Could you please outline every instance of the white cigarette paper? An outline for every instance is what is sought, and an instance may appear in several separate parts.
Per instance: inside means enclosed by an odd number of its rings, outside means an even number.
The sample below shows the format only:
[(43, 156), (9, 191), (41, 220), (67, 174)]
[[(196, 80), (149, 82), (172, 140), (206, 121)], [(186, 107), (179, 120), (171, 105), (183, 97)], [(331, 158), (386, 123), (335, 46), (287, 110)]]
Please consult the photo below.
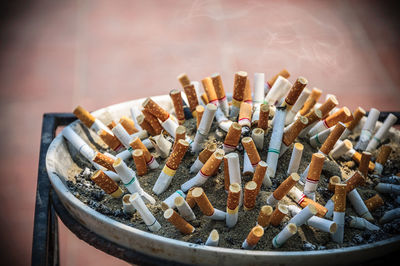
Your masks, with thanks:
[(196, 133), (194, 141), (192, 144), (192, 151), (196, 153), (197, 153), (201, 150), (204, 143), (206, 139), (212, 124), (217, 108), (214, 104), (207, 104), (203, 115)]
[(304, 224), (312, 217), (317, 214), (317, 210), (315, 206), (311, 204), (310, 204), (296, 214), (290, 219), (288, 223), (292, 223), (296, 225), (296, 226), (300, 226)]
[(255, 169), (254, 168), (256, 167), (253, 167), (246, 151), (244, 151), (243, 166), (243, 174), (253, 174)]
[(314, 148), (319, 147), (323, 144), (333, 129), (335, 127), (331, 127), (331, 128), (326, 129), (309, 138), (309, 142)]
[(298, 112), (303, 106), (305, 102), (311, 93), (311, 92), (309, 89), (305, 88), (302, 92), (297, 100), (293, 106), (288, 112), (286, 116), (285, 123), (285, 125), (288, 125), (293, 122)]
[(175, 134), (176, 130), (177, 129), (179, 125), (171, 119), (171, 117), (168, 118), (168, 119), (161, 123), (161, 125), (168, 133), (172, 138), (175, 138)]
[(219, 240), (219, 235), (217, 230), (213, 229), (210, 234), (205, 244), (207, 246), (218, 246)]
[(142, 199), (138, 193), (133, 193), (135, 194), (131, 195), (130, 200), (131, 203), (139, 213), (145, 223), (150, 231), (156, 232), (157, 231), (161, 228), (161, 226), (153, 215), (147, 207)]
[(230, 127), (233, 122), (227, 118), (222, 110), (223, 109), (217, 108), (216, 112), (215, 113), (215, 118), (218, 124), (218, 127), (223, 130), (223, 131), (228, 132), (228, 131)]
[(371, 108), (371, 109), (368, 116), (366, 121), (364, 124), (363, 128), (362, 128), (359, 140), (355, 146), (356, 151), (357, 150), (363, 151), (366, 149), (374, 131), (376, 124), (380, 114), (380, 113), (381, 112), (374, 108)]
[[(164, 159), (168, 157), (171, 149), (172, 147), (172, 143), (165, 138), (163, 134), (160, 134), (156, 136), (150, 138), (150, 143), (151, 141), (152, 145), (160, 156), (160, 157)], [(148, 147), (145, 144), (146, 148)]]
[(386, 212), (381, 218), (379, 221), (382, 225), (383, 224), (393, 221), (395, 219), (400, 218), (400, 208), (396, 208)]
[(196, 219), (196, 217), (193, 211), (188, 204), (184, 198), (185, 197), (179, 196), (177, 197), (176, 197), (174, 201), (175, 205), (179, 212), (182, 217), (183, 218), (187, 221), (191, 221)]
[(330, 153), (328, 154), (335, 160), (339, 158), (345, 154), (349, 151), (353, 149), (353, 145), (352, 145), (351, 141), (346, 139), (347, 140), (340, 141), (342, 140), (338, 140), (335, 144), (334, 147)]
[(361, 197), (358, 192), (357, 189), (353, 189), (352, 191), (347, 194), (347, 198), (349, 199), (357, 214), (363, 218), (368, 219), (366, 220), (372, 221), (374, 220), (372, 216)]
[(291, 223), (289, 223), (280, 233), (273, 238), (272, 242), (274, 247), (277, 248), (281, 247), (287, 240), (295, 234), (297, 233), (297, 227), (295, 224)]
[(389, 114), (387, 118), (385, 120), (382, 125), (377, 131), (370, 141), (367, 147), (366, 146), (366, 151), (372, 151), (376, 149), (378, 145), (382, 143), (382, 142), (386, 137), (387, 134), (392, 126), (396, 123), (397, 119), (397, 117), (395, 115), (391, 114)]
[[(324, 232), (331, 233), (331, 234), (335, 232), (336, 232), (337, 227), (336, 223), (330, 220), (324, 219), (317, 216), (313, 216), (307, 220), (305, 224), (320, 230)], [(291, 212), (292, 216), (295, 215), (301, 211), (301, 208), (298, 207), (294, 205), (289, 205), (288, 208)]]
[(378, 183), (375, 187), (374, 189), (379, 192), (382, 193), (389, 193), (397, 195), (400, 195), (400, 185), (398, 185), (387, 183)]
[(264, 130), (260, 128), (256, 128), (252, 130), (252, 134), (251, 136), (258, 150), (262, 150), (264, 143)]
[(129, 143), (130, 143), (132, 138), (122, 125), (119, 123), (114, 127), (113, 126), (112, 131), (117, 138), (123, 145), (126, 149), (129, 149), (130, 147)]
[[(236, 153), (230, 153), (226, 155), (225, 156), (225, 157), (228, 161), (228, 167), (230, 183), (231, 184), (237, 183), (238, 184), (241, 186), (242, 182), (241, 181), (240, 164), (239, 159), (239, 155)], [(243, 190), (241, 189), (240, 193), (240, 197), (239, 206), (241, 206), (243, 201)]]
[(135, 212), (135, 208), (134, 207), (131, 203), (129, 199), (130, 199), (131, 194), (125, 194), (122, 199), (123, 207), (123, 212), (126, 214), (133, 214)]
[(304, 147), (301, 143), (295, 143), (293, 147), (293, 149), (287, 172), (288, 176), (289, 175), (292, 173), (298, 173), (298, 169), (300, 164)]
[(165, 210), (169, 208), (174, 209), (176, 207), (175, 204), (175, 198), (179, 197), (180, 196), (184, 198), (186, 198), (186, 194), (181, 190), (177, 190), (165, 199), (161, 204), (162, 209)]
[(268, 92), (267, 96), (265, 97), (265, 101), (271, 105), (273, 105), (285, 95), (286, 95), (292, 86), (292, 85), (288, 80), (281, 76), (279, 76), (276, 80), (272, 87)]
[(133, 105), (130, 109), (131, 116), (133, 121), (134, 121), (135, 126), (139, 131), (143, 130), (138, 122), (136, 117), (140, 115), (141, 113), (138, 108), (139, 107), (134, 106)]
[(349, 227), (354, 228), (365, 230), (377, 231), (381, 228), (371, 223), (365, 219), (360, 217), (352, 216), (350, 216), (350, 218)]
[(202, 168), (204, 164), (199, 160), (199, 157), (197, 157), (195, 161), (192, 165), (189, 171), (191, 173), (196, 173)]
[(337, 229), (335, 233), (333, 234), (332, 235), (332, 240), (336, 242), (337, 243), (343, 243), (344, 230), (345, 216), (345, 212), (336, 212), (336, 210), (333, 214), (333, 220), (337, 225)]
[(264, 73), (255, 73), (254, 76), (254, 94), (253, 101), (256, 106), (262, 104), (264, 100), (264, 89), (265, 77)]

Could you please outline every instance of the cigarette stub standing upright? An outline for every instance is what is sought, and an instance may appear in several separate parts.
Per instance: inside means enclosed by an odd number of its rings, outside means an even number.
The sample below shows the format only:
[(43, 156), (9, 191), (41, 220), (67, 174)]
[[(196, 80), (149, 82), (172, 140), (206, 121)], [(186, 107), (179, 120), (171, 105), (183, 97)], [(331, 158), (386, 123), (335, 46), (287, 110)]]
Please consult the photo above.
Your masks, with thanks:
[(295, 234), (297, 233), (297, 227), (295, 224), (291, 223), (289, 223), (279, 234), (274, 237), (272, 241), (273, 245), (275, 248), (279, 248), (291, 237)]
[(275, 105), (275, 103), (285, 95), (286, 95), (292, 86), (292, 84), (285, 78), (281, 76), (279, 76), (276, 80), (271, 88), (265, 98), (265, 102), (269, 103), (271, 105)]
[(215, 229), (213, 229), (210, 234), (206, 241), (205, 245), (208, 246), (218, 246), (219, 240), (219, 234), (217, 230)]
[(190, 111), (192, 112), (193, 117), (196, 117), (196, 112), (195, 109), (197, 108), (195, 107), (199, 105), (198, 98), (195, 87), (193, 84), (189, 84), (185, 86), (184, 87), (184, 91), (187, 97)]
[(266, 133), (268, 129), (269, 117), (269, 110), (270, 108), (268, 104), (261, 104), (260, 109), (260, 113), (257, 127), (263, 129), (265, 133)]
[(298, 119), (285, 130), (282, 139), (282, 143), (279, 156), (282, 156), (290, 146), (295, 140), (303, 129), (308, 125), (308, 119), (304, 116), (300, 116)]
[(396, 123), (397, 119), (397, 117), (391, 113), (388, 116), (385, 120), (382, 125), (377, 131), (372, 138), (368, 144), (367, 148), (366, 146), (366, 151), (373, 151), (381, 144), (392, 126)]
[(388, 145), (384, 145), (382, 146), (381, 147), (378, 156), (375, 162), (375, 172), (378, 174), (382, 174), (384, 165), (385, 165), (389, 157), (392, 150), (392, 148)]
[(257, 219), (257, 225), (259, 225), (263, 227), (263, 228), (267, 228), (269, 226), (273, 211), (273, 209), (271, 206), (265, 205), (263, 206), (262, 206)]
[(310, 95), (308, 97), (303, 106), (299, 112), (299, 114), (303, 116), (307, 114), (315, 105), (319, 99), (322, 94), (322, 92), (321, 90), (317, 88), (313, 88)]
[(306, 88), (304, 88), (304, 89), (300, 95), (296, 102), (293, 106), (288, 112), (287, 117), (286, 115), (285, 125), (288, 125), (293, 122), (293, 121), (301, 108), (310, 94), (312, 92)]
[(276, 81), (279, 77), (280, 76), (286, 79), (290, 77), (290, 73), (285, 69), (283, 69), (271, 78), (265, 84), (265, 94), (269, 93), (268, 89), (269, 91), (272, 88)]
[(264, 145), (264, 130), (260, 128), (256, 128), (252, 130), (252, 132), (251, 136), (258, 150), (262, 150)]
[(264, 94), (264, 88), (265, 78), (264, 73), (255, 73), (254, 76), (254, 95), (253, 100), (255, 108), (254, 113), (253, 111), (252, 122), (253, 124), (258, 122), (260, 113), (260, 105), (263, 103), (265, 95)]
[(342, 134), (341, 139), (342, 140), (346, 139), (353, 131), (358, 124), (365, 115), (366, 113), (366, 111), (360, 107), (358, 107), (353, 113), (353, 117), (354, 119), (346, 124), (347, 127), (344, 133)]
[(153, 192), (158, 195), (164, 192), (168, 188), (177, 169), (188, 149), (189, 145), (188, 141), (183, 140), (179, 140), (179, 142), (175, 146), (167, 161), (160, 174), (153, 188)]
[(131, 203), (138, 212), (147, 226), (149, 230), (155, 232), (157, 231), (162, 227), (147, 207), (141, 197), (138, 193), (133, 193), (130, 198)]
[(132, 149), (140, 149), (143, 151), (147, 166), (151, 169), (157, 169), (159, 166), (158, 162), (155, 159), (151, 154), (143, 143), (139, 138), (136, 137), (132, 139), (130, 143), (130, 147), (132, 147)]
[(250, 181), (246, 183), (244, 191), (244, 195), (243, 206), (245, 211), (251, 210), (255, 207), (257, 195), (258, 193), (257, 187), (257, 183), (254, 181)]
[(192, 194), (194, 198), (202, 213), (211, 219), (216, 220), (225, 220), (226, 218), (226, 213), (220, 210), (214, 208), (208, 199), (202, 188), (196, 187), (198, 188), (193, 189)]
[(343, 243), (344, 227), (345, 220), (346, 200), (346, 184), (337, 184), (335, 187), (334, 202), (334, 206), (333, 221), (337, 224), (337, 228), (336, 233), (332, 234), (332, 238), (335, 242), (339, 243)]
[(234, 227), (236, 225), (238, 218), (238, 214), (239, 204), (240, 200), (241, 188), (240, 184), (236, 183), (232, 183), (229, 187), (229, 191), (227, 200), (226, 219), (226, 225), (230, 228)]
[[(239, 184), (241, 187), (241, 179), (240, 166), (239, 157), (237, 153), (230, 153), (225, 156), (228, 162), (229, 179), (231, 185), (232, 184), (236, 183)], [(241, 189), (240, 192), (240, 198), (239, 205), (241, 205), (242, 204), (243, 194)]]
[(380, 114), (380, 111), (374, 108), (371, 108), (366, 121), (361, 131), (360, 137), (356, 145), (355, 144), (355, 149), (358, 150), (362, 151), (366, 149), (374, 131), (377, 122)]
[(254, 169), (255, 169), (257, 165), (261, 160), (255, 144), (252, 138), (250, 137), (245, 137), (243, 138), (242, 139), (242, 144), (244, 147), (246, 151), (252, 165)]
[(297, 173), (293, 173), (283, 181), (278, 187), (267, 199), (267, 204), (271, 206), (275, 206), (291, 189), (298, 181), (300, 177)]
[(173, 209), (176, 207), (175, 203), (175, 199), (178, 197), (187, 198), (186, 194), (181, 190), (177, 190), (169, 196), (161, 203), (161, 207), (163, 210), (164, 211), (169, 208)]
[(264, 230), (262, 226), (256, 225), (255, 228), (254, 226), (242, 244), (242, 248), (245, 249), (254, 249), (254, 248), (264, 233)]
[(299, 143), (295, 143), (293, 149), (287, 172), (287, 174), (296, 173), (298, 173), (298, 171), (300, 163), (302, 157), (302, 153), (304, 148), (303, 144)]
[(206, 108), (203, 115), (197, 131), (195, 136), (194, 141), (192, 144), (192, 152), (197, 153), (201, 150), (206, 139), (212, 124), (217, 108), (214, 104), (207, 104)]
[(252, 181), (256, 182), (257, 186), (257, 194), (258, 194), (262, 185), (264, 179), (265, 173), (267, 170), (267, 166), (266, 162), (265, 162), (261, 160), (257, 165), (257, 166), (254, 173)]
[(224, 114), (225, 116), (229, 116), (229, 106), (225, 92), (221, 77), (219, 73), (214, 73), (216, 74), (211, 75), (212, 82), (218, 99), (219, 105), (219, 106)]
[(209, 143), (199, 154), (195, 161), (192, 165), (189, 172), (192, 173), (197, 173), (203, 166), (210, 157), (216, 150), (217, 149), (217, 145), (214, 143)]
[(202, 84), (205, 92), (207, 96), (209, 103), (211, 103), (217, 106), (218, 108), (219, 104), (218, 98), (213, 84), (213, 83), (212, 79), (209, 77), (207, 77), (202, 80)]
[(311, 161), (304, 188), (304, 193), (307, 197), (312, 199), (315, 200), (315, 193), (320, 177), (325, 159), (324, 155), (320, 153), (313, 153)]
[(252, 109), (252, 108), (251, 104), (244, 102), (242, 102), (240, 106), (238, 122), (242, 127), (242, 132), (243, 134), (247, 133), (250, 129), (251, 125)]
[(235, 73), (234, 82), (233, 94), (232, 99), (232, 104), (230, 116), (234, 121), (237, 117), (239, 113), (240, 107), (240, 105), (243, 100), (244, 92), (246, 84), (247, 77), (247, 73), (243, 71), (240, 71)]
[(227, 153), (234, 151), (239, 143), (241, 135), (242, 128), (240, 124), (236, 122), (232, 123), (225, 138), (223, 146), (224, 151)]
[(182, 125), (185, 121), (185, 116), (183, 106), (183, 102), (181, 94), (181, 91), (174, 89), (170, 91), (170, 96), (173, 103), (174, 108), (176, 116), (180, 125)]

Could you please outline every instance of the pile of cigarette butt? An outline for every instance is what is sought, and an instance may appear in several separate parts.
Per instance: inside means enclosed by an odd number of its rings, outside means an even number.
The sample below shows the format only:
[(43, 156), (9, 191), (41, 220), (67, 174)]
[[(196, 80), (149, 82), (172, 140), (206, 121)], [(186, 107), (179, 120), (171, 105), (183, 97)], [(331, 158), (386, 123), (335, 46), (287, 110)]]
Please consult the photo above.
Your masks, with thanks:
[[(194, 208), (198, 208), (203, 216), (233, 229), (239, 222), (249, 224), (248, 234), (241, 244), (242, 249), (254, 249), (268, 228), (281, 226), (282, 230), (272, 238), (273, 248), (280, 248), (296, 234), (301, 226), (307, 226), (329, 234), (333, 243), (343, 243), (345, 227), (376, 231), (389, 222), (400, 219), (400, 175), (392, 172), (390, 178), (382, 176), (389, 157), (393, 150), (387, 134), (398, 118), (391, 113), (382, 123), (377, 123), (380, 112), (372, 107), (367, 116), (364, 108), (358, 107), (352, 112), (346, 107), (339, 107), (339, 103), (335, 96), (330, 94), (320, 103), (322, 91), (317, 88), (307, 89), (308, 80), (299, 76), (292, 84), (289, 80), (290, 75), (287, 70), (283, 70), (266, 82), (263, 73), (255, 73), (252, 87), (247, 73), (243, 71), (235, 72), (232, 99), (228, 99), (220, 74), (214, 74), (201, 80), (204, 93), (200, 92), (200, 82), (191, 81), (186, 74), (180, 74), (177, 78), (183, 89), (172, 89), (169, 94), (174, 110), (169, 112), (153, 99), (148, 97), (140, 106), (131, 106), (131, 117), (124, 116), (118, 121), (101, 121), (79, 105), (73, 112), (83, 125), (97, 134), (108, 147), (107, 151), (97, 151), (68, 126), (61, 134), (97, 170), (89, 176), (91, 182), (113, 198), (119, 199), (125, 215), (139, 215), (150, 231), (157, 232), (167, 220), (183, 235), (192, 235), (196, 229)], [(332, 176), (326, 184), (330, 199), (322, 203), (317, 193), (321, 188), (320, 176), (326, 162), (336, 163), (337, 159), (344, 159), (358, 167), (347, 176)], [(226, 209), (216, 209), (203, 188), (221, 170), (224, 177), (225, 194), (218, 197), (226, 199)], [(185, 157), (196, 158), (188, 171), (192, 174), (179, 185), (180, 189), (166, 196), (167, 189), (176, 182), (173, 178)], [(270, 193), (254, 220), (239, 220), (239, 213), (254, 210), (261, 190)], [(304, 147), (300, 140), (308, 143), (317, 150), (312, 156), (305, 171), (299, 172)], [(273, 186), (277, 177), (277, 168), (284, 153), (291, 154), (286, 174), (278, 185)], [(151, 171), (159, 171), (158, 177), (152, 181), (152, 190), (145, 191), (140, 184), (140, 178)], [(385, 204), (382, 195), (392, 195), (391, 209), (377, 217), (370, 213)], [(219, 246), (219, 233), (214, 227), (204, 245)], [(151, 207), (160, 203), (163, 210), (163, 222), (156, 219)], [(196, 130), (191, 136), (183, 124), (190, 119), (196, 120)], [(372, 188), (374, 195), (369, 198), (363, 198), (358, 191), (364, 187)], [(212, 127), (217, 127), (221, 141), (210, 138)], [(250, 181), (242, 183), (243, 175), (252, 176)], [(284, 204), (283, 198), (292, 200), (294, 204)], [(266, 159), (260, 157), (261, 151), (266, 152)], [(348, 138), (355, 135), (353, 142)]]

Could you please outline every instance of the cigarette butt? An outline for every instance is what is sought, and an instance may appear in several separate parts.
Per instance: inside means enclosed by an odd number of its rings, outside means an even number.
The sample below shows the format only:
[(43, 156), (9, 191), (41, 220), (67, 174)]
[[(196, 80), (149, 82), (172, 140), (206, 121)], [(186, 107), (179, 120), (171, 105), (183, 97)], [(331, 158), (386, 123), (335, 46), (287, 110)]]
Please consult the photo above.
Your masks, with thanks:
[(315, 122), (321, 120), (323, 116), (322, 115), (322, 111), (319, 109), (315, 109), (311, 111), (305, 116), (308, 120), (308, 125), (312, 125)]
[(207, 105), (209, 102), (209, 100), (206, 93), (203, 93), (201, 96), (201, 98), (204, 104)]
[(73, 111), (73, 113), (83, 124), (89, 128), (92, 126), (95, 121), (96, 118), (92, 115), (86, 110), (82, 107), (81, 106), (77, 106)]
[(309, 171), (307, 177), (307, 179), (314, 181), (319, 181), (325, 159), (325, 157), (323, 154), (319, 153), (313, 153), (310, 165)]
[(339, 176), (332, 176), (329, 180), (328, 186), (328, 190), (334, 192), (335, 190), (335, 186), (336, 184), (340, 184), (341, 180)]
[(115, 121), (111, 121), (107, 126), (110, 130), (116, 126), (116, 125)]
[(293, 106), (297, 100), (303, 90), (308, 83), (307, 79), (303, 77), (300, 77), (296, 79), (296, 80), (285, 99), (286, 104), (290, 106)]
[(290, 77), (290, 73), (285, 69), (282, 69), (279, 73), (272, 77), (267, 83), (269, 86), (271, 88), (275, 82), (278, 77), (281, 76), (287, 79), (288, 78)]
[(343, 107), (325, 119), (325, 124), (329, 127), (331, 127), (335, 125), (340, 122), (345, 123), (349, 122), (353, 120), (353, 117), (350, 110), (346, 107)]
[(243, 206), (244, 204), (244, 210), (250, 210), (254, 208), (256, 203), (257, 191), (257, 183), (253, 181), (250, 181), (246, 183), (244, 191), (244, 201)]
[(345, 212), (346, 208), (346, 195), (347, 185), (345, 184), (337, 184), (335, 185), (334, 204), (334, 211), (337, 212)]
[(250, 137), (245, 137), (242, 139), (242, 143), (247, 153), (251, 163), (254, 166), (252, 167), (256, 167), (256, 166), (260, 161), (261, 160), (258, 152), (254, 142), (252, 138)]
[(321, 90), (317, 88), (313, 88), (310, 95), (309, 96), (303, 106), (301, 110), (299, 111), (302, 116), (306, 115), (315, 105), (319, 99), (322, 93), (322, 91)]
[(125, 116), (124, 116), (120, 118), (119, 122), (124, 128), (128, 133), (130, 135), (136, 133), (140, 131), (135, 127), (134, 122), (133, 120)]
[(115, 137), (117, 136), (112, 135), (108, 132), (104, 130), (101, 130), (99, 133), (100, 138), (113, 150), (115, 151), (121, 148), (122, 146), (121, 142)]
[(385, 205), (383, 199), (378, 195), (380, 194), (376, 194), (376, 195), (364, 201), (364, 202), (367, 207), (369, 211), (373, 211), (381, 206)]
[(215, 75), (214, 73), (211, 77), (213, 84), (218, 100), (223, 100), (226, 96), (224, 88), (221, 77), (217, 72)]
[(228, 164), (228, 160), (225, 155), (224, 158), (224, 187), (226, 192), (230, 191), (229, 190), (230, 182), (229, 169)]
[(283, 135), (282, 142), (287, 146), (291, 145), (295, 140), (300, 133), (308, 124), (308, 119), (304, 116), (300, 116), (289, 128)]
[(234, 183), (229, 186), (229, 191), (227, 201), (227, 208), (232, 211), (236, 210), (237, 211), (236, 209), (239, 205), (240, 200), (241, 188), (239, 184), (238, 183)]
[(320, 149), (320, 151), (324, 153), (325, 154), (329, 154), (332, 150), (334, 146), (339, 139), (342, 134), (346, 128), (346, 126), (341, 122), (339, 122), (330, 133), (327, 138), (322, 145)]
[(234, 82), (233, 95), (232, 99), (232, 103), (235, 107), (240, 108), (240, 104), (243, 100), (247, 77), (247, 73), (243, 71), (240, 71), (235, 73)]
[(345, 181), (347, 185), (347, 193), (351, 191), (355, 188), (359, 186), (364, 183), (364, 179), (362, 175), (359, 171), (356, 171), (352, 176)]
[(252, 92), (250, 84), (250, 81), (248, 77), (246, 80), (246, 84), (243, 97), (243, 101), (247, 103), (252, 104)]
[(224, 146), (227, 146), (228, 148), (235, 149), (237, 146), (240, 140), (242, 127), (239, 123), (235, 122), (233, 122), (229, 129), (224, 141)]
[(366, 113), (366, 111), (360, 107), (358, 107), (353, 113), (353, 119), (352, 121), (347, 123), (346, 125), (348, 130), (352, 131), (359, 123), (363, 116), (364, 117)]
[(192, 209), (194, 208), (196, 204), (196, 200), (194, 198), (192, 194), (192, 191), (197, 187), (192, 187), (188, 192), (186, 196), (186, 201)]
[(362, 173), (365, 178), (367, 177), (368, 173), (368, 169), (372, 154), (369, 152), (363, 151), (365, 152), (362, 152), (361, 158), (358, 170)]
[(196, 110), (196, 128), (198, 128), (202, 117), (204, 113), (205, 109), (202, 105), (198, 105), (195, 110)]
[(299, 181), (300, 177), (297, 173), (292, 173), (291, 175), (284, 180), (272, 194), (275, 199), (279, 201), (280, 200), (288, 193), (295, 184)]
[(181, 94), (181, 91), (176, 89), (172, 89), (174, 90), (171, 90), (169, 95), (173, 103), (175, 113), (178, 120), (178, 122), (181, 126), (184, 123), (185, 119), (185, 117), (183, 107), (183, 102)]
[(173, 150), (169, 156), (165, 165), (170, 169), (175, 170), (177, 169), (187, 151), (189, 147), (189, 143), (186, 140), (180, 139), (176, 145), (175, 145)]
[(252, 105), (248, 103), (243, 101), (240, 105), (238, 123), (243, 126), (247, 126), (250, 127), (251, 125), (252, 109)]
[(108, 194), (115, 198), (119, 198), (123, 195), (123, 191), (122, 190), (115, 181), (114, 181), (109, 177), (101, 170), (97, 170), (91, 177), (91, 180)]
[(218, 99), (213, 83), (212, 79), (209, 77), (207, 77), (202, 80), (202, 84), (205, 92), (207, 96), (208, 101), (211, 103), (216, 104), (214, 103), (218, 101)]
[(210, 143), (200, 152), (198, 157), (200, 161), (201, 161), (204, 165), (207, 161), (211, 156), (217, 149), (217, 145), (214, 143)]
[(198, 187), (192, 190), (192, 195), (203, 214), (207, 216), (211, 216), (214, 212), (214, 209), (212, 205), (208, 199), (202, 188)]
[(186, 138), (186, 127), (182, 126), (184, 125), (179, 125), (176, 130), (175, 134), (174, 147), (177, 144), (180, 139), (181, 139), (185, 140)]
[(331, 95), (319, 108), (320, 112), (321, 110), (322, 116), (323, 118), (328, 115), (330, 111), (338, 105), (338, 102), (335, 96)]
[(263, 226), (261, 227), (265, 228), (269, 226), (273, 211), (273, 209), (271, 206), (265, 205), (263, 206), (262, 206), (260, 211), (259, 214), (257, 221), (258, 225)]
[(220, 165), (225, 154), (225, 152), (221, 149), (217, 149), (204, 164), (200, 171), (204, 176), (212, 176), (216, 171)]
[(279, 204), (277, 208), (274, 211), (271, 216), (270, 223), (271, 225), (276, 227), (277, 226), (281, 223), (284, 217), (288, 214), (288, 210), (286, 206), (284, 205)]
[(196, 217), (193, 211), (185, 200), (184, 197), (180, 196), (178, 196), (174, 199), (174, 203), (179, 212), (179, 213), (182, 217), (184, 219), (187, 221), (191, 221), (196, 219)]
[(217, 230), (215, 229), (213, 229), (210, 234), (205, 244), (207, 246), (218, 246), (219, 238), (219, 234)]
[(187, 222), (176, 212), (173, 209), (169, 208), (171, 209), (167, 209), (164, 213), (164, 218), (166, 219), (172, 224), (182, 233), (187, 235), (193, 233), (195, 230), (195, 228)]
[(135, 164), (137, 175), (141, 176), (147, 174), (148, 171), (144, 154), (142, 149), (135, 149), (132, 154), (133, 159)]
[(269, 105), (267, 104), (261, 104), (260, 109), (260, 113), (257, 127), (260, 128), (262, 128), (265, 132), (268, 128), (269, 116)]
[(150, 124), (153, 129), (155, 133), (155, 135), (160, 135), (163, 129), (160, 123), (156, 117), (146, 109), (143, 109), (142, 112), (144, 116), (146, 121)]
[[(355, 152), (352, 157), (353, 160), (358, 164), (362, 163), (361, 162), (362, 154), (358, 152)], [(375, 167), (375, 164), (371, 161), (370, 160), (368, 167), (369, 171), (373, 171)]]
[(393, 149), (389, 146), (391, 145), (383, 145), (380, 149), (379, 153), (376, 160), (376, 163), (380, 163), (381, 165), (385, 165), (389, 157), (392, 150)]
[(287, 174), (296, 173), (298, 172), (299, 167), (302, 156), (303, 151), (304, 147), (303, 144), (297, 142), (296, 144), (295, 142), (289, 163)]
[(113, 166), (114, 161), (115, 160), (107, 156), (106, 155), (99, 152), (96, 152), (96, 153), (93, 159), (94, 162), (102, 166), (111, 171), (116, 172)]
[(146, 161), (146, 165), (147, 164), (153, 159), (153, 157), (146, 147), (138, 137), (134, 137), (129, 144), (134, 150), (137, 149), (141, 149), (143, 152), (144, 157)]
[(191, 82), (186, 73), (182, 73), (178, 75), (177, 78), (178, 80), (182, 86), (183, 87), (190, 85)]
[(316, 216), (320, 217), (324, 217), (325, 215), (328, 211), (329, 210), (320, 204), (314, 201), (313, 200), (306, 197), (305, 197), (300, 201), (299, 205), (303, 208), (304, 208), (310, 204), (312, 204), (317, 210), (317, 214)]
[(193, 84), (189, 84), (189, 85), (184, 86), (184, 90), (187, 97), (190, 110), (192, 113), (195, 112), (196, 106), (200, 105), (199, 104), (196, 91), (194, 86)]
[(156, 132), (148, 121), (146, 120), (144, 115), (142, 114), (141, 114), (136, 117), (138, 123), (142, 128), (142, 129), (147, 131), (151, 136), (153, 136), (157, 135)]
[(253, 227), (249, 234), (248, 235), (246, 239), (247, 242), (249, 246), (255, 246), (263, 235), (264, 233), (264, 229), (260, 226), (256, 225), (258, 226)]
[(257, 165), (257, 166), (254, 173), (252, 181), (256, 182), (257, 186), (257, 195), (259, 192), (264, 179), (265, 174), (267, 170), (267, 165), (265, 161), (260, 161)]
[(143, 103), (142, 105), (145, 109), (163, 122), (167, 120), (169, 117), (169, 113), (155, 102), (150, 98), (147, 98)]

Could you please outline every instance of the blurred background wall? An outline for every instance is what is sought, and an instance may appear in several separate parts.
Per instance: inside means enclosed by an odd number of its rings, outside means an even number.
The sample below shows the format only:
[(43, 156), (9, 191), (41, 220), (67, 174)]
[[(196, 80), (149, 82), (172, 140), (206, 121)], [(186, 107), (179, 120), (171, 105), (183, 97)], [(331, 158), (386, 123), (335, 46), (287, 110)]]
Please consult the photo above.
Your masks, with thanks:
[[(37, 171), (42, 117), (44, 112), (70, 112), (79, 104), (92, 111), (109, 105), (142, 97), (166, 94), (173, 88), (180, 88), (176, 76), (185, 71), (192, 80), (199, 80), (215, 72), (220, 72), (226, 89), (231, 92), (234, 72), (241, 70), (247, 71), (252, 79), (255, 72), (264, 72), (268, 79), (285, 66), (292, 75), (290, 81), (301, 75), (308, 79), (310, 88), (317, 87), (328, 93), (336, 94), (341, 106), (346, 106), (353, 110), (359, 106), (367, 110), (374, 106), (382, 111), (400, 110), (400, 55), (399, 24), (395, 1), (307, 1), (303, 0), (269, 1), (254, 0), (248, 1), (171, 1), (130, 1), (76, 0), (72, 1), (11, 1), (1, 6), (0, 92), (1, 178), (0, 195), (2, 264), (7, 265), (25, 265), (30, 264)], [(61, 265), (126, 265), (126, 263), (102, 253), (79, 240), (60, 223)]]

